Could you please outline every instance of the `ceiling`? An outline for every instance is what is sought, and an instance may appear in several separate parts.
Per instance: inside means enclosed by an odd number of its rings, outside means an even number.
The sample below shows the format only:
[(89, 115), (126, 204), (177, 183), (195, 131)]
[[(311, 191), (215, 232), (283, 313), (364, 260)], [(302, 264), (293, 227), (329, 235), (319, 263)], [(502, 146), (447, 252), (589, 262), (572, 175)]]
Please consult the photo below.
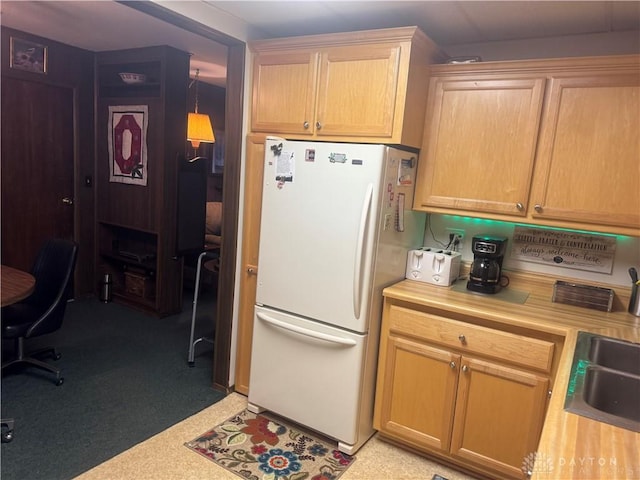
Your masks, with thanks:
[[(232, 16), (249, 24), (255, 38), (267, 38), (413, 25), (419, 26), (435, 43), (444, 48), (466, 44), (590, 34), (635, 31), (640, 36), (640, 1), (375, 1), (347, 1), (343, 0), (321, 1), (304, 0), (290, 1), (218, 1), (204, 0), (195, 2)], [(226, 47), (198, 35), (188, 32), (114, 1), (2, 1), (0, 5), (0, 21), (3, 25), (92, 51), (101, 51), (157, 45), (170, 45), (192, 53), (192, 72), (199, 68), (201, 81), (224, 86), (226, 74)]]
[(261, 29), (267, 37), (297, 35), (413, 25), (420, 26), (431, 39), (441, 46), (542, 37), (639, 29), (640, 13), (640, 2), (622, 1), (404, 1), (299, 1), (211, 1), (207, 2)]

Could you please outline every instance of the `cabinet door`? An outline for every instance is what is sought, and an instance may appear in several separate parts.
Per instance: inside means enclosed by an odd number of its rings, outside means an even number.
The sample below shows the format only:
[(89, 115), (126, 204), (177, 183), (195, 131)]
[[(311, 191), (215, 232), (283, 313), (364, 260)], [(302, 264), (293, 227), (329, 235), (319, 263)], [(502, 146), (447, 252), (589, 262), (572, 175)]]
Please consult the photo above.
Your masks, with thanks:
[(276, 133), (313, 134), (315, 121), (314, 116), (316, 96), (318, 53), (302, 52), (301, 53), (261, 54), (256, 56), (254, 62), (252, 104), (252, 131), (257, 132)]
[(567, 78), (555, 78), (551, 80), (549, 100), (541, 127), (540, 142), (532, 201), (533, 205), (532, 217), (566, 220), (624, 227), (640, 228), (640, 172), (639, 168), (640, 150), (640, 76), (636, 74), (598, 75)]
[(432, 81), (426, 119), (425, 142), (421, 154), (415, 200), (415, 209), (434, 207), (525, 216), (527, 207), (545, 82), (544, 78), (502, 78), (477, 80), (465, 79), (436, 78)]
[(235, 388), (237, 392), (247, 395), (249, 391), (249, 385), (255, 299), (256, 294), (261, 214), (262, 191), (264, 162), (264, 135), (250, 135), (246, 143), (247, 149), (245, 175), (243, 230), (241, 256), (242, 269), (240, 273), (239, 306), (235, 382)]
[(525, 478), (521, 469), (525, 457), (536, 450), (543, 422), (548, 390), (548, 379), (531, 373), (468, 357), (462, 357), (462, 361), (455, 412), (455, 419), (451, 449), (453, 455), (507, 475), (511, 478)]
[(418, 447), (427, 447), (447, 451), (450, 443), (459, 360), (460, 356), (445, 350), (439, 349), (392, 335), (387, 338), (382, 367), (383, 390), (378, 398), (379, 424), (381, 431)]
[(318, 96), (316, 134), (320, 136), (329, 135), (390, 137), (393, 133), (393, 124), (396, 108), (402, 108), (404, 98), (397, 101), (399, 66), (401, 47), (397, 45), (384, 45), (374, 46), (369, 45), (356, 47), (336, 47), (323, 52), (320, 57), (320, 81), (318, 89)]

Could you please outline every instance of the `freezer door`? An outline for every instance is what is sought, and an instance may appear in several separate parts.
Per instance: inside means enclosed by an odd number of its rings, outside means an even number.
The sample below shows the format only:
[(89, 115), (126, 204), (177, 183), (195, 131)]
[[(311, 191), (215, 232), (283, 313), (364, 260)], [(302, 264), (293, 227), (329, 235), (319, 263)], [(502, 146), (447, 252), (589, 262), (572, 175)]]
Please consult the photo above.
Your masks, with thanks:
[(261, 307), (256, 307), (253, 340), (249, 400), (250, 404), (276, 413), (349, 445), (357, 443), (359, 431), (363, 362), (367, 336), (352, 333)]
[(358, 332), (366, 332), (368, 327), (367, 312), (380, 206), (380, 195), (386, 147), (379, 145), (364, 145), (275, 141), (266, 141), (257, 294), (256, 303)]

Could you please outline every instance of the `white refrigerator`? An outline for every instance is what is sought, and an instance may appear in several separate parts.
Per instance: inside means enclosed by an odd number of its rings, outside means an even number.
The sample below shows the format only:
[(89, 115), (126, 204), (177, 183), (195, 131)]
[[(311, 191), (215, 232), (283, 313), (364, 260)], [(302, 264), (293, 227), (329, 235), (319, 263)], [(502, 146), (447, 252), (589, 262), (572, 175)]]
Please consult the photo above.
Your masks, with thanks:
[(405, 278), (407, 251), (423, 245), (425, 214), (412, 211), (417, 154), (382, 145), (290, 141), (268, 137), (265, 149), (260, 241), (248, 408), (255, 413), (267, 410), (336, 440), (341, 451), (352, 455), (373, 433), (373, 411), (383, 288)]

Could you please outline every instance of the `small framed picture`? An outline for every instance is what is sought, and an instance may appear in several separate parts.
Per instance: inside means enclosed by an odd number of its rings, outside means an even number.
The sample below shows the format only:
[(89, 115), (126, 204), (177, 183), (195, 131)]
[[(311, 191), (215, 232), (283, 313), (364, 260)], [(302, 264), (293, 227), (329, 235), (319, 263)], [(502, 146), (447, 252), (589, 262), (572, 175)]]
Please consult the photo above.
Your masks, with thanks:
[(47, 74), (47, 47), (30, 41), (14, 37), (10, 37), (10, 67), (16, 69), (38, 73)]

